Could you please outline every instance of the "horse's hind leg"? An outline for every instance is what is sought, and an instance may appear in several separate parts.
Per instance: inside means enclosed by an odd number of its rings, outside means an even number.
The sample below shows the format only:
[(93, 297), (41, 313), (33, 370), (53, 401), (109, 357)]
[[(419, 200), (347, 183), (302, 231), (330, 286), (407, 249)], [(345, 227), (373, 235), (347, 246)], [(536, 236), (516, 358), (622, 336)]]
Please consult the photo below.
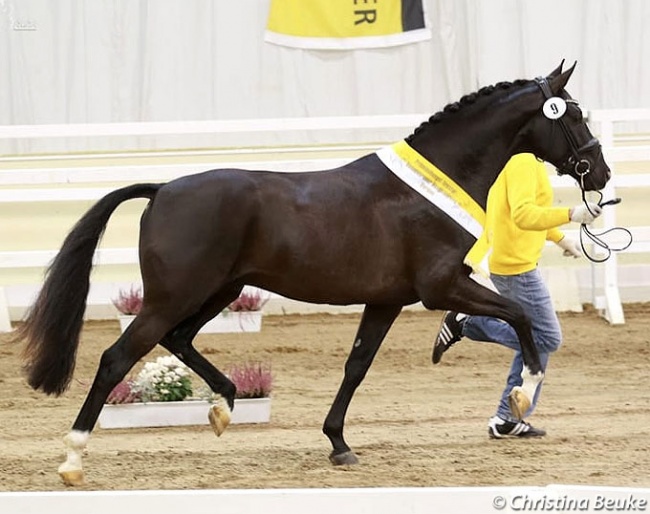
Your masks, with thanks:
[(479, 284), (467, 276), (461, 276), (448, 291), (443, 303), (437, 299), (431, 302), (423, 298), (424, 305), (428, 308), (440, 308), (440, 302), (443, 308), (468, 314), (494, 317), (502, 320), (511, 325), (516, 332), (520, 343), (524, 366), (522, 372), (522, 385), (512, 389), (509, 399), (512, 414), (521, 419), (530, 407), (536, 390), (544, 377), (537, 349), (533, 340), (530, 322), (520, 305)]
[(236, 287), (214, 297), (195, 315), (185, 320), (166, 336), (159, 344), (176, 356), (205, 381), (208, 385), (219, 397), (210, 408), (208, 416), (213, 429), (218, 436), (222, 434), (230, 422), (236, 390), (233, 383), (194, 348), (192, 341), (202, 326), (238, 297), (243, 287)]
[(359, 461), (345, 441), (343, 436), (344, 418), (355, 391), (364, 378), (381, 344), (392, 324), (401, 311), (402, 306), (382, 306), (366, 305), (353, 346), (345, 365), (345, 372), (343, 381), (324, 423), (323, 432), (329, 439), (333, 448), (329, 458), (334, 465), (355, 464)]
[(66, 485), (79, 485), (83, 483), (84, 477), (82, 466), (82, 454), (91, 433), (107, 398), (111, 391), (137, 362), (153, 348), (168, 329), (163, 323), (159, 323), (153, 318), (143, 312), (134, 320), (125, 333), (121, 335), (115, 343), (102, 354), (98, 370), (90, 390), (73, 425), (71, 430), (64, 439), (67, 450), (67, 460), (59, 466), (58, 472)]
[(230, 423), (236, 389), (232, 382), (197, 351), (191, 343), (191, 338), (183, 337), (175, 333), (173, 337), (167, 339), (160, 344), (173, 353), (191, 369), (204, 380), (217, 395), (217, 400), (209, 407), (208, 418), (213, 429), (217, 436), (221, 435)]

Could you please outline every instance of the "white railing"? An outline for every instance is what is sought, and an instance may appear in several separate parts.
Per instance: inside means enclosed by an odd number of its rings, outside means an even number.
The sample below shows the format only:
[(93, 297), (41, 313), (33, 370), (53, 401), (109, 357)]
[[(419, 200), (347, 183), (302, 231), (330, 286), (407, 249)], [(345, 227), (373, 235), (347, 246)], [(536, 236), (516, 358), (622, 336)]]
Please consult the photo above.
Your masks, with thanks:
[[(650, 169), (645, 173), (626, 176), (617, 173), (616, 167), (617, 163), (640, 161), (650, 161), (650, 146), (644, 145), (635, 145), (614, 147), (615, 123), (650, 120), (650, 109), (615, 109), (593, 111), (589, 113), (589, 123), (597, 123), (599, 127), (599, 137), (606, 160), (613, 168), (612, 172), (613, 177), (604, 189), (604, 198), (612, 198), (616, 196), (616, 190), (623, 188), (640, 188), (650, 186)], [(594, 305), (601, 310), (608, 321), (613, 324), (621, 324), (625, 322), (618, 282), (618, 257), (615, 251), (608, 260), (597, 269), (602, 270), (603, 286), (604, 291), (602, 296), (594, 298)], [(650, 232), (650, 227), (630, 227), (633, 237), (633, 244), (625, 251), (631, 253), (648, 253), (650, 240), (648, 236)], [(605, 208), (603, 215), (603, 226), (605, 230), (617, 227), (616, 208)], [(594, 273), (599, 272), (594, 268)]]
[[(0, 139), (108, 136), (128, 136), (197, 133), (226, 133), (237, 132), (327, 130), (377, 129), (398, 128), (407, 132), (426, 119), (426, 115), (322, 118), (188, 122), (139, 123), (26, 126), (0, 126)], [(36, 168), (0, 170), (0, 204), (54, 202), (95, 201), (115, 187), (74, 187), (75, 184), (96, 184), (121, 182), (164, 181), (210, 168), (203, 164), (95, 166), (67, 168)], [(618, 188), (650, 187), (650, 174), (618, 175), (615, 169), (616, 162), (639, 161), (650, 161), (650, 146), (637, 145), (614, 146), (614, 123), (619, 122), (650, 120), (650, 110), (615, 110), (611, 111), (594, 111), (589, 114), (591, 124), (597, 124), (606, 159), (614, 168), (614, 177), (605, 190), (606, 197), (614, 197)], [(267, 160), (216, 162), (214, 167), (241, 167), (291, 172), (332, 168), (347, 162), (349, 158), (333, 157), (304, 159), (302, 147), (300, 157), (286, 158), (291, 152), (284, 146), (281, 160)], [(615, 254), (607, 263), (598, 267), (603, 273), (604, 293), (593, 297), (594, 303), (611, 323), (623, 323), (624, 319), (617, 282), (617, 258)], [(39, 268), (47, 266), (56, 253), (56, 249), (18, 251), (0, 251), (0, 269)], [(95, 261), (104, 265), (135, 264), (138, 260), (136, 248), (102, 248), (97, 251)], [(650, 252), (650, 227), (631, 227), (635, 240), (629, 252)], [(604, 216), (604, 228), (616, 226), (616, 208), (606, 208)], [(553, 179), (554, 187), (574, 187), (576, 185)], [(357, 145), (353, 148), (367, 154), (371, 146)], [(0, 161), (17, 161), (20, 157), (9, 157)], [(0, 311), (4, 300), (0, 283)], [(2, 329), (4, 314), (0, 312), (0, 330)], [(245, 155), (246, 151), (242, 150), (234, 153)], [(318, 151), (327, 153), (328, 148), (322, 148)], [(71, 183), (73, 187), (61, 187)]]
[(390, 128), (414, 128), (427, 119), (429, 115), (419, 114), (403, 115), (359, 116), (254, 119), (156, 122), (111, 123), (105, 124), (60, 124), (38, 125), (18, 125), (0, 126), (0, 139), (61, 138), (123, 136), (127, 137), (165, 135), (206, 134), (212, 135), (219, 134), (302, 131), (345, 130), (374, 130)]

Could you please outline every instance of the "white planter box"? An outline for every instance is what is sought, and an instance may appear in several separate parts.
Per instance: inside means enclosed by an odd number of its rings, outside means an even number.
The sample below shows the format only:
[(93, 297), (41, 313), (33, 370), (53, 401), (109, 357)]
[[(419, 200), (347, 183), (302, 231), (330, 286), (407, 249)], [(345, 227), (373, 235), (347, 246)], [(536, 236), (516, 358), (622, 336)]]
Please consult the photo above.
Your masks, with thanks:
[[(221, 313), (203, 326), (198, 333), (224, 333), (247, 332), (260, 332), (262, 323), (262, 311), (240, 311), (236, 312), (231, 312)], [(121, 330), (123, 333), (136, 316), (118, 315)]]
[[(104, 429), (125, 428), (136, 428), (193, 425), (209, 425), (208, 414), (210, 403), (206, 401), (194, 400), (187, 401), (138, 403), (113, 405), (104, 405), (98, 420), (99, 427)], [(236, 399), (234, 409), (232, 413), (231, 424), (259, 423), (270, 422), (271, 398), (260, 398), (258, 399)]]
[(221, 313), (217, 316), (206, 323), (198, 333), (219, 333), (242, 332), (260, 332), (262, 323), (262, 311), (240, 311), (236, 312), (229, 312)]
[(135, 318), (135, 316), (133, 315), (118, 315), (118, 318), (120, 326), (121, 332), (124, 332), (131, 323)]

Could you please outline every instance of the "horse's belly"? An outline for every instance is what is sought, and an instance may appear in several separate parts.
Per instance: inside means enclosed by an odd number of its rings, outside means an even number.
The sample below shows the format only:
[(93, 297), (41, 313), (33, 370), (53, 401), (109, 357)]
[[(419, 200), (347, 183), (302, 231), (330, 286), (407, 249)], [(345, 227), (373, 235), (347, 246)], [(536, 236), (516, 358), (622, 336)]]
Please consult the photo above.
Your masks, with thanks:
[(284, 273), (253, 274), (246, 282), (288, 298), (311, 303), (320, 303), (336, 305), (365, 304), (371, 303), (380, 304), (389, 304), (398, 303), (405, 304), (417, 302), (417, 298), (412, 287), (404, 277), (388, 277), (382, 272), (336, 269), (322, 270), (317, 271), (313, 269), (303, 270), (285, 268)]

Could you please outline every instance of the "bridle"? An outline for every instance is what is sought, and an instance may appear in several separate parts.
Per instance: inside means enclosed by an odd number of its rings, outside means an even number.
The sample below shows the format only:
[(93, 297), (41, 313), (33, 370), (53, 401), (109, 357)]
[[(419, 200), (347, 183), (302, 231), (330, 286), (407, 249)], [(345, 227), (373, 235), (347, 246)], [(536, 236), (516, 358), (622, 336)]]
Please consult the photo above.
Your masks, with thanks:
[[(570, 147), (570, 153), (561, 165), (557, 168), (559, 175), (568, 174), (572, 171), (580, 178), (580, 186), (584, 192), (584, 177), (591, 172), (591, 161), (581, 155), (596, 148), (601, 152), (601, 146), (597, 138), (592, 137), (588, 142), (581, 146), (578, 145), (573, 135), (567, 126), (564, 117), (564, 112), (560, 112), (558, 117), (549, 118), (558, 123)], [(553, 94), (546, 78), (542, 77), (538, 77), (534, 80), (540, 88), (547, 102), (556, 99), (569, 104), (578, 105), (578, 102), (572, 99), (560, 99)], [(555, 105), (551, 103), (551, 108)]]
[[(598, 140), (593, 137), (583, 145), (579, 147), (564, 119), (564, 115), (567, 103), (577, 105), (577, 101), (570, 99), (562, 99), (554, 95), (545, 77), (538, 77), (534, 80), (541, 90), (545, 98), (545, 103), (543, 108), (544, 116), (558, 123), (570, 147), (570, 153), (561, 165), (557, 169), (559, 175), (570, 174), (572, 170), (578, 177), (582, 200), (589, 212), (595, 216), (588, 203), (583, 179), (591, 172), (591, 161), (582, 155), (597, 148), (599, 157), (603, 149)], [(580, 225), (580, 245), (585, 256), (591, 261), (597, 263), (604, 262), (610, 258), (613, 252), (623, 251), (631, 245), (633, 237), (630, 231), (623, 227), (614, 227), (596, 234), (585, 224)], [(605, 235), (615, 231), (624, 231), (629, 238), (628, 242), (617, 248), (613, 248), (600, 238)], [(588, 238), (595, 245), (605, 251), (605, 255), (602, 259), (589, 254), (586, 250), (583, 237)], [(596, 191), (599, 196), (598, 205), (602, 207), (620, 203), (621, 199), (617, 198), (603, 202), (603, 193)], [(549, 112), (545, 111), (548, 105)]]

